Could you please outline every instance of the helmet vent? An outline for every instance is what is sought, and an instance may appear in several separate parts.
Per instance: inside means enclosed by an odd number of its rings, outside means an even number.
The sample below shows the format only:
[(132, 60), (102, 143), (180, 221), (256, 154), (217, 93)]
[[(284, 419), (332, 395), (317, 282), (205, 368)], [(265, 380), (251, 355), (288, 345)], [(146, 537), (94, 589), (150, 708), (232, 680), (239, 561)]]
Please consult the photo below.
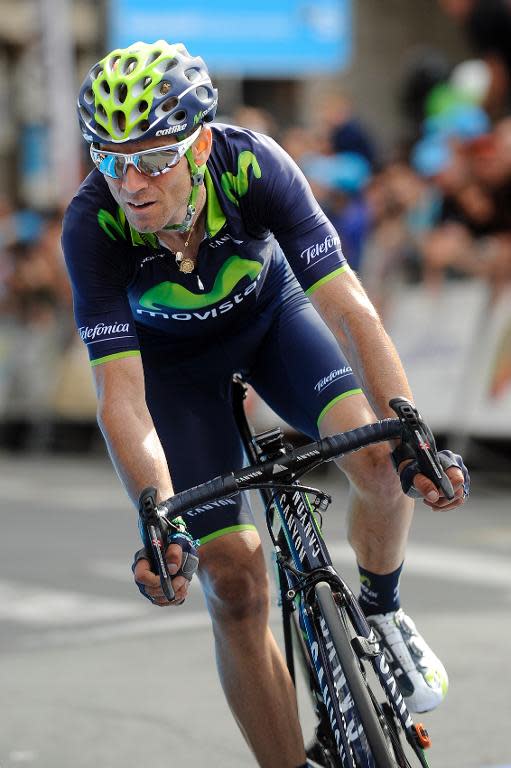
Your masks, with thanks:
[(97, 108), (97, 113), (103, 120), (107, 120), (108, 118), (106, 111), (103, 105), (98, 103)]
[(163, 81), (160, 87), (160, 94), (162, 95), (166, 95), (172, 88), (172, 84), (168, 81)]
[(88, 104), (92, 104), (94, 101), (94, 94), (91, 88), (86, 88), (83, 95), (85, 100)]
[(92, 70), (91, 68), (90, 75), (91, 79), (94, 80), (98, 77), (103, 74), (103, 70), (100, 64), (97, 64)]
[(139, 102), (138, 107), (139, 112), (142, 114), (149, 108), (147, 101), (143, 100)]
[(167, 62), (165, 67), (164, 72), (168, 72), (174, 68), (178, 65), (178, 61), (176, 58), (172, 58)]
[(80, 116), (87, 125), (90, 120), (91, 116), (89, 112), (83, 107), (79, 107), (79, 112)]
[(171, 109), (174, 109), (179, 103), (178, 99), (176, 99), (173, 95), (173, 97), (164, 101), (161, 107), (162, 112), (170, 112)]
[(201, 75), (200, 71), (194, 68), (190, 68), (185, 71), (185, 75), (191, 83), (198, 81), (197, 80), (201, 79)]
[(202, 102), (206, 103), (210, 101), (210, 94), (207, 88), (203, 86), (199, 86), (196, 90), (195, 92), (198, 99)]
[(161, 51), (157, 51), (153, 52), (147, 60), (145, 66), (148, 67), (154, 63), (161, 55)]
[(115, 110), (112, 115), (112, 124), (116, 133), (121, 134), (125, 132), (126, 126), (126, 117), (124, 112), (120, 110)]
[(119, 104), (123, 104), (127, 98), (128, 90), (127, 85), (123, 82), (117, 85), (116, 94), (117, 100)]
[(110, 140), (111, 138), (110, 134), (100, 125), (98, 123), (95, 127), (95, 131), (98, 135), (107, 140)]
[(105, 96), (109, 96), (110, 94), (110, 87), (107, 81), (106, 80), (102, 80), (99, 84), (99, 86), (101, 90)]
[(167, 112), (171, 111), (173, 109), (177, 106), (179, 102), (177, 98), (173, 97), (172, 97), (168, 99), (161, 105), (161, 110), (166, 113)]
[(184, 110), (180, 110), (174, 114), (173, 117), (174, 121), (177, 123), (186, 121), (186, 113)]
[(111, 71), (115, 71), (118, 65), (118, 63), (120, 59), (120, 55), (114, 55), (110, 58), (109, 62), (109, 66)]
[(145, 132), (144, 133), (149, 130), (150, 126), (150, 122), (146, 119), (140, 122), (139, 125), (141, 132)]
[(136, 68), (138, 64), (138, 60), (134, 57), (130, 57), (124, 62), (123, 71), (124, 74), (127, 75), (131, 74)]

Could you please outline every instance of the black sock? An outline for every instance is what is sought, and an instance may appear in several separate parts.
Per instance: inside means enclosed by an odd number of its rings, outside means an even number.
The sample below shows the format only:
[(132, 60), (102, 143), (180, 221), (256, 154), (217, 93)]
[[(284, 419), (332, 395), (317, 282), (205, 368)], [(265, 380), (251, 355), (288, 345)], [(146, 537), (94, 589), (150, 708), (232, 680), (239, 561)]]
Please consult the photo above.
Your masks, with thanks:
[(371, 573), (358, 564), (361, 587), (361, 592), (359, 596), (359, 602), (363, 611), (366, 616), (394, 611), (400, 607), (399, 584), (400, 576), (403, 565), (403, 563), (394, 571), (385, 575)]

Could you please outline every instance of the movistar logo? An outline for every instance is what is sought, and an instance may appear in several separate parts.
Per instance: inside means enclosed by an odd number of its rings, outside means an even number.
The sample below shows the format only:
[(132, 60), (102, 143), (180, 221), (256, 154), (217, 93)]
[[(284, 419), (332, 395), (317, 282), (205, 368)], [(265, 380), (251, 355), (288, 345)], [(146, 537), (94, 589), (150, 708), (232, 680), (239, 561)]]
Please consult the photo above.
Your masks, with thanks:
[(235, 175), (228, 171), (223, 173), (221, 179), (221, 186), (226, 195), (235, 205), (239, 205), (238, 199), (247, 193), (249, 184), (248, 170), (251, 166), (254, 177), (259, 179), (262, 174), (259, 164), (255, 155), (251, 152), (247, 150), (240, 153), (238, 160), (238, 173)]
[(168, 281), (159, 284), (146, 291), (139, 300), (141, 306), (150, 310), (156, 310), (161, 307), (188, 310), (202, 309), (222, 301), (230, 294), (242, 279), (246, 277), (253, 280), (258, 276), (262, 268), (262, 263), (242, 258), (234, 254), (223, 264), (215, 279), (214, 285), (210, 292), (194, 293), (181, 285)]
[(124, 210), (119, 205), (115, 216), (110, 212), (104, 209), (98, 211), (97, 218), (99, 225), (111, 240), (115, 241), (119, 238), (126, 241), (129, 235), (132, 245), (137, 246), (148, 246), (152, 248), (158, 248), (159, 244), (156, 235), (152, 233), (139, 233), (127, 222)]

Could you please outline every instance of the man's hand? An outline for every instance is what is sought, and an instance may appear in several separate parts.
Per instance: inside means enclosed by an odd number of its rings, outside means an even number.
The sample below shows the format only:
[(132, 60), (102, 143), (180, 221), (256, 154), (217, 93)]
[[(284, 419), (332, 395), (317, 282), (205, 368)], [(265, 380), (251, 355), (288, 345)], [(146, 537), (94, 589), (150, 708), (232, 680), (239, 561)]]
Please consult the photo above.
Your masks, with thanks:
[(399, 474), (403, 491), (410, 496), (424, 499), (424, 503), (434, 509), (450, 510), (462, 505), (470, 490), (470, 477), (461, 457), (447, 450), (438, 452), (438, 458), (453, 487), (454, 499), (448, 499), (439, 491), (431, 480), (419, 471), (417, 461), (403, 461), (399, 467)]
[(440, 494), (440, 493), (431, 480), (422, 474), (417, 474), (413, 482), (414, 487), (423, 498), (425, 504), (433, 509), (437, 509), (448, 510), (456, 508), (464, 503), (465, 498), (463, 473), (460, 468), (451, 467), (445, 471), (452, 484), (455, 496), (450, 500)]
[(183, 559), (183, 548), (178, 543), (172, 543), (167, 547), (165, 557), (169, 574), (174, 577), (170, 580), (175, 593), (174, 601), (169, 601), (165, 596), (162, 589), (159, 576), (151, 571), (149, 561), (145, 555), (145, 550), (139, 550), (135, 556), (135, 561), (132, 567), (135, 581), (141, 593), (154, 604), (160, 606), (173, 606), (182, 604), (187, 596), (190, 581), (197, 568), (198, 562), (197, 552), (194, 546), (183, 537), (182, 541), (186, 555)]

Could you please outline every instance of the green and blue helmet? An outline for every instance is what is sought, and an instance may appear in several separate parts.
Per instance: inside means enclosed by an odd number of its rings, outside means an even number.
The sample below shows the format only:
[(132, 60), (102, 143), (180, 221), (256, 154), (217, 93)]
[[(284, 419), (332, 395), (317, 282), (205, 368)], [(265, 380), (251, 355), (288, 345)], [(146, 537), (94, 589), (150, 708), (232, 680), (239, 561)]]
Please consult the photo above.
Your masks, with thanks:
[(213, 86), (203, 58), (191, 56), (182, 43), (170, 44), (163, 40), (152, 43), (137, 42), (126, 48), (112, 51), (90, 69), (80, 89), (77, 106), (81, 132), (88, 143), (120, 143), (163, 136), (179, 140), (189, 134), (198, 126), (214, 119), (217, 106), (217, 91)]

